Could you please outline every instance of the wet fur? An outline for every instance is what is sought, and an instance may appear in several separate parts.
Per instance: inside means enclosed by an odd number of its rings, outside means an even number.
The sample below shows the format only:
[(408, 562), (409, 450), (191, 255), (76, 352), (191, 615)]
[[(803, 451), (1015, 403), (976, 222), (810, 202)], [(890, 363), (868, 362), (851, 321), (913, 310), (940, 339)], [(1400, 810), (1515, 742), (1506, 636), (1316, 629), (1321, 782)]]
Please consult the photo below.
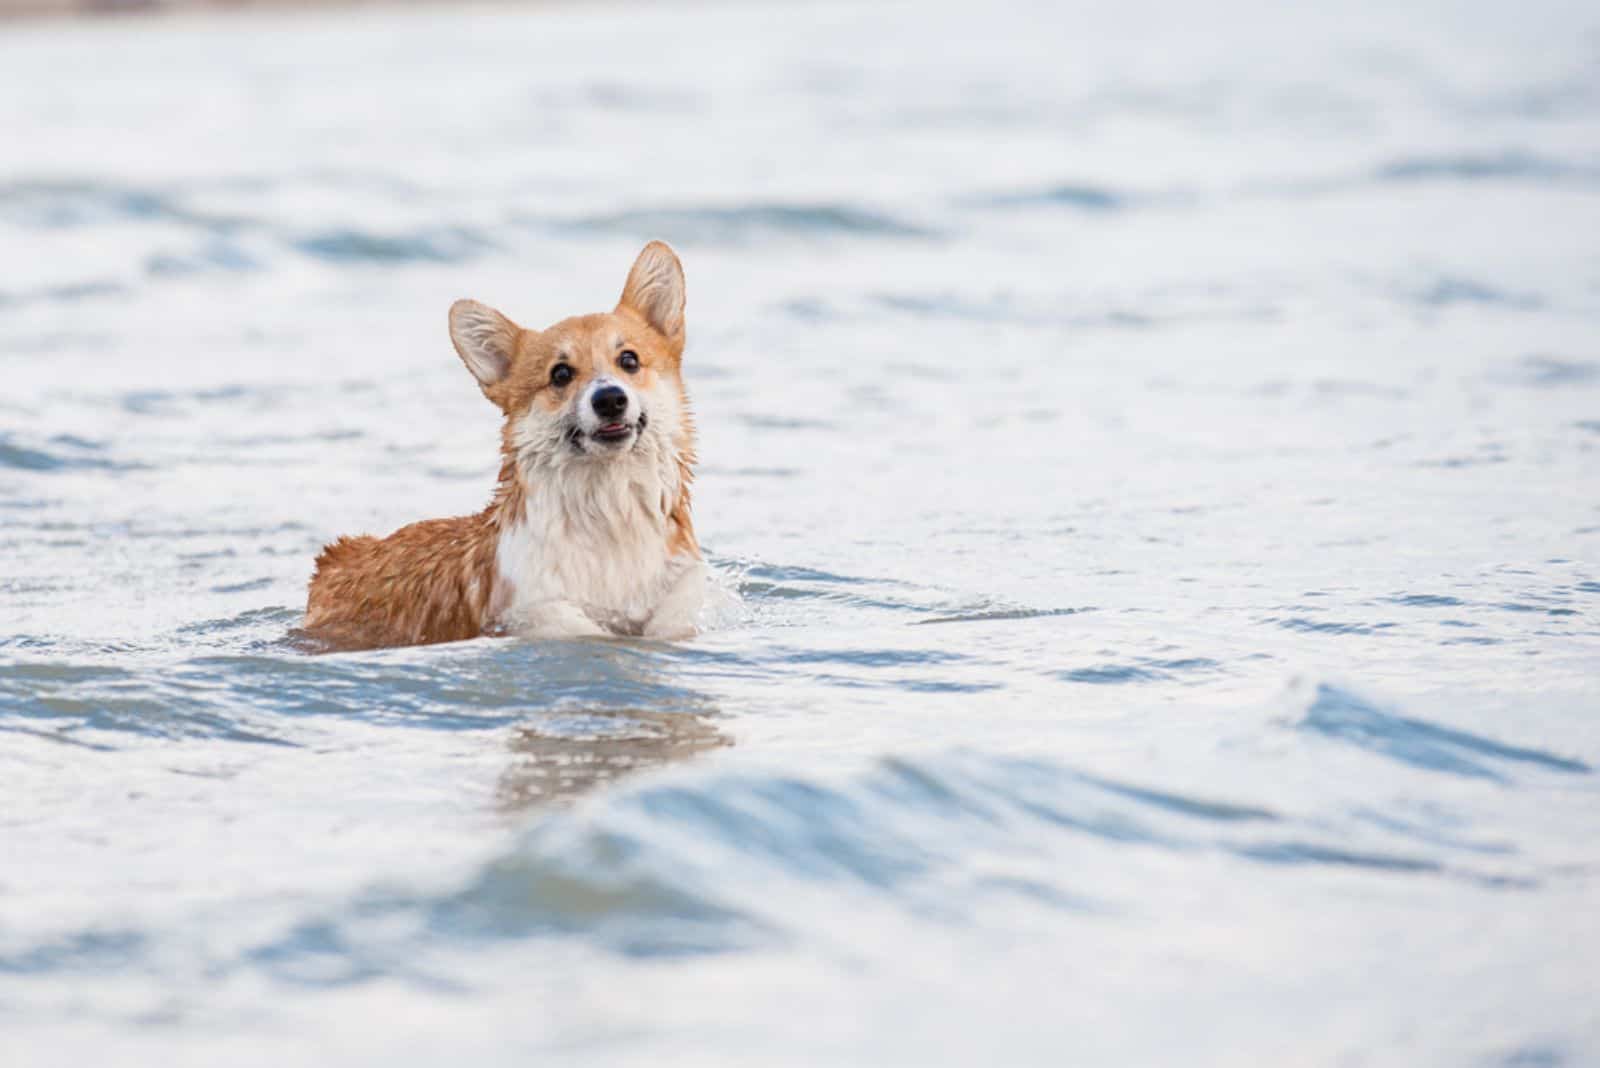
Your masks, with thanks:
[[(481, 304), (459, 301), (451, 310), (452, 341), (484, 392), (503, 412), (500, 475), (490, 505), (476, 515), (411, 523), (385, 538), (343, 537), (324, 548), (310, 584), (305, 629), (314, 637), (345, 648), (434, 643), (503, 632), (548, 636), (628, 634), (678, 638), (692, 632), (705, 576), (689, 510), (695, 431), (680, 373), (684, 341), (682, 268), (668, 246), (655, 241), (639, 255), (615, 311), (565, 320), (542, 332), (526, 330)], [(608, 445), (593, 436), (595, 416), (583, 407), (593, 388), (622, 387), (641, 417), (627, 446)], [(565, 388), (551, 384), (551, 369), (564, 362), (576, 375)], [(619, 352), (637, 352), (641, 367), (633, 374), (618, 369)]]

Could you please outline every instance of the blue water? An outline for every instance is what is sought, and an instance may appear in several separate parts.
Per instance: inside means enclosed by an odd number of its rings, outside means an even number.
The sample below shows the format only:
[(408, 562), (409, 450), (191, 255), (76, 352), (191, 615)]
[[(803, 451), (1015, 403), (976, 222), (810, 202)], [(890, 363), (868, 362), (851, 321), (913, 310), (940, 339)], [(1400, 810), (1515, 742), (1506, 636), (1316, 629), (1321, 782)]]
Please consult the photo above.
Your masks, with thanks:
[[(1232, 1), (1217, 5), (550, 6), (0, 25), (0, 996), (0, 1062), (19, 1065), (285, 1063), (1590, 1065), (1600, 1050), (1600, 16), (1583, 4), (1354, 6), (1314, 13)], [(315, 657), (294, 637), (313, 556), (331, 537), (481, 508), (496, 473), (496, 422), (447, 344), (444, 309), (468, 295), (534, 324), (610, 305), (644, 239), (673, 241), (689, 274), (688, 380), (702, 432), (695, 525), (737, 607), (687, 643), (495, 641)]]

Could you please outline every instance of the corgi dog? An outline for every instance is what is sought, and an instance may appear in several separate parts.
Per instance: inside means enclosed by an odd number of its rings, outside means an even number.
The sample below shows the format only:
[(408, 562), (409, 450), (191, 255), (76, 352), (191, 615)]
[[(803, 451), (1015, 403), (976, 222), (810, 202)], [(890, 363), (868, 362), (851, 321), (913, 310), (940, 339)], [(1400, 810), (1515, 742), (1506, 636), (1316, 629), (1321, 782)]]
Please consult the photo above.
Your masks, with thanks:
[(565, 319), (542, 331), (523, 328), (492, 308), (468, 299), (449, 309), (449, 333), (456, 351), (488, 400), (503, 413), (500, 472), (491, 502), (480, 514), (413, 523), (380, 540), (371, 536), (341, 537), (321, 551), (310, 584), (304, 630), (336, 647), (357, 648), (434, 643), (507, 633), (538, 637), (631, 636), (675, 638), (693, 635), (708, 578), (689, 514), (696, 433), (680, 371), (685, 342), (685, 280), (679, 259), (665, 243), (652, 242), (637, 256), (614, 311)]

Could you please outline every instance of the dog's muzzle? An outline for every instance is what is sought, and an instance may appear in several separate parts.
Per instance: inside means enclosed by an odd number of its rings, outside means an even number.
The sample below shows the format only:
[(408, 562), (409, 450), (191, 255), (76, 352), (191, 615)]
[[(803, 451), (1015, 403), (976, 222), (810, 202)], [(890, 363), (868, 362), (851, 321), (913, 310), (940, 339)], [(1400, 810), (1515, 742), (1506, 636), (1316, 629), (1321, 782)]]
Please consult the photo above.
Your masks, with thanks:
[(574, 414), (574, 427), (567, 434), (574, 447), (583, 452), (591, 444), (617, 449), (635, 443), (647, 424), (646, 414), (634, 391), (615, 379), (601, 378), (594, 381), (581, 399)]

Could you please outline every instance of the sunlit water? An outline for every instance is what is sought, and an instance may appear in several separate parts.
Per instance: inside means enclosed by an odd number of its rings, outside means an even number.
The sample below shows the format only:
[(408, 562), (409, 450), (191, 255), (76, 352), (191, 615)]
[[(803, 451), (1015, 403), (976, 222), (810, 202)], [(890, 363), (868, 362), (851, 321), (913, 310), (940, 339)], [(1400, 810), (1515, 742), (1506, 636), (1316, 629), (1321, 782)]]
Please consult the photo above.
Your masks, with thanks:
[[(1591, 5), (1280, 7), (1121, 4), (1101, 11), (994, 3), (953, 7), (476, 10), (3, 27), (0, 61), (0, 1062), (51, 1064), (752, 1063), (1582, 1065), (1600, 1062), (1600, 23)], [(313, 658), (292, 641), (313, 556), (330, 537), (481, 508), (496, 472), (496, 421), (446, 342), (445, 308), (470, 295), (535, 325), (610, 306), (642, 241), (673, 241), (690, 278), (688, 378), (703, 428), (696, 525), (739, 611), (717, 630), (684, 644), (495, 641)]]

